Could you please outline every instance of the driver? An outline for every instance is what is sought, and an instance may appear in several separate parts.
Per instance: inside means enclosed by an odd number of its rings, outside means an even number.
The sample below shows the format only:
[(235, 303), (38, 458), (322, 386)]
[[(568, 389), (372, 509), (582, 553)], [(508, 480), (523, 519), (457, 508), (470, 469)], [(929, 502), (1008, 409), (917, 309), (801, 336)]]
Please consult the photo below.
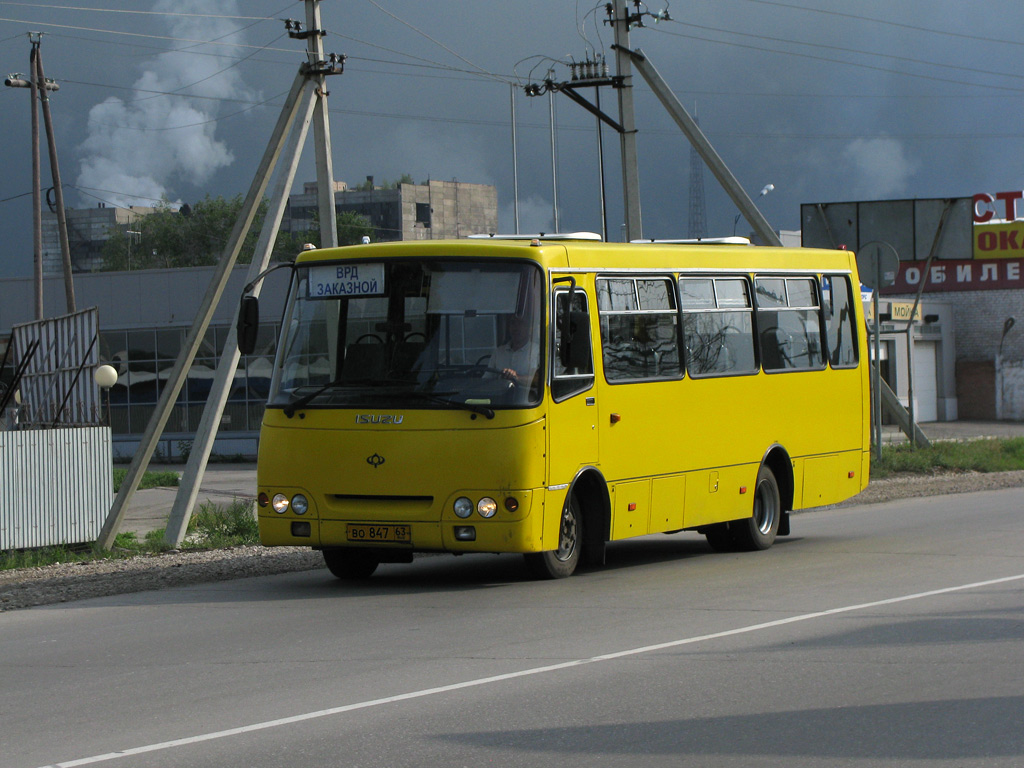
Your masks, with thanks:
[(528, 386), (532, 384), (539, 369), (539, 341), (538, 336), (530, 321), (530, 312), (525, 312), (521, 317), (514, 314), (506, 315), (505, 325), (507, 336), (506, 340), (493, 351), (490, 360), (490, 367), (499, 371), (502, 377), (518, 385)]

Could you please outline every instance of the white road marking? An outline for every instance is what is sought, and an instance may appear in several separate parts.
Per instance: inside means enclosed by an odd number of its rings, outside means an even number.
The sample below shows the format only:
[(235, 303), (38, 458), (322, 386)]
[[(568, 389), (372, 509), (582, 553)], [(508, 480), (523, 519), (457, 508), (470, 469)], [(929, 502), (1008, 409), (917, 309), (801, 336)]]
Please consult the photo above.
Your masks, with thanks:
[(957, 592), (1024, 580), (1024, 574), (1005, 577), (895, 597), (882, 600), (819, 611), (714, 633), (691, 637), (523, 670), (376, 699), (321, 710), (209, 733), (167, 741), (49, 765), (43, 768), (72, 768), (100, 763), (121, 758), (180, 747), (283, 726), (369, 708), (471, 688), (591, 664), (599, 663), (712, 640), (745, 634), (816, 619)]

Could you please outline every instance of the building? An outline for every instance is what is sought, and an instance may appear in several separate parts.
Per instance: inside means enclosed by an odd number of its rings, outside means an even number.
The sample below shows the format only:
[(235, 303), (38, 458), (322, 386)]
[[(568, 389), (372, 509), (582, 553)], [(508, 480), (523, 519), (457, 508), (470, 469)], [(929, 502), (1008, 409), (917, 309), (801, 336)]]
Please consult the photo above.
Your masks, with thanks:
[[(364, 216), (376, 230), (376, 241), (445, 239), (458, 238), (471, 234), (496, 232), (498, 227), (497, 189), (493, 186), (452, 181), (429, 181), (424, 184), (399, 184), (392, 188), (372, 187), (373, 178), (367, 177), (368, 189), (351, 189), (345, 182), (335, 182), (335, 205), (338, 213), (353, 212)], [(302, 193), (290, 196), (282, 224), (282, 230), (296, 232), (313, 229), (317, 207), (317, 183), (307, 182)]]
[[(69, 246), (73, 272), (93, 272), (102, 267), (102, 251), (112, 228), (120, 228), (130, 232), (140, 217), (153, 213), (157, 208), (140, 206), (118, 207), (100, 203), (97, 208), (79, 209), (65, 209)], [(44, 211), (42, 217), (42, 258), (44, 274), (62, 274), (62, 254), (56, 212)]]
[[(893, 332), (905, 330), (911, 305), (920, 291), (922, 308), (913, 322), (915, 399), (919, 383), (934, 378), (937, 419), (1024, 419), (1024, 328), (1016, 323), (1024, 318), (1024, 221), (1017, 218), (1018, 201), (1024, 199), (1024, 192), (979, 193), (972, 197), (807, 204), (801, 207), (804, 246), (847, 247), (864, 254), (893, 250), (896, 266), (880, 293), (884, 300), (880, 315), (883, 325), (883, 372), (887, 367), (887, 351), (906, 346), (905, 334)], [(906, 402), (907, 366), (888, 366), (895, 391)], [(955, 329), (955, 342), (943, 332), (949, 324)], [(929, 413), (928, 402), (918, 412)]]
[[(335, 182), (335, 204), (338, 213), (351, 212), (358, 213), (370, 221), (376, 232), (376, 240), (384, 241), (456, 238), (478, 233), (495, 233), (498, 227), (497, 189), (493, 186), (452, 181), (429, 181), (424, 184), (399, 184), (393, 188), (372, 188), (372, 177), (368, 177), (369, 189), (352, 189), (344, 182)], [(116, 207), (101, 203), (96, 209), (66, 209), (72, 271), (77, 273), (97, 271), (102, 265), (102, 251), (112, 229), (119, 228), (132, 233), (139, 218), (154, 212), (157, 208), (140, 206)], [(317, 184), (305, 183), (303, 193), (290, 195), (281, 228), (285, 232), (301, 232), (316, 228)], [(43, 214), (42, 271), (47, 275), (62, 274), (62, 259), (56, 213), (48, 211)], [(138, 242), (129, 235), (129, 243)]]
[[(112, 428), (115, 458), (129, 459), (136, 449), (212, 279), (214, 267), (83, 273), (75, 276), (76, 299), (79, 307), (99, 307), (99, 362), (112, 364), (118, 372), (118, 381), (100, 405)], [(223, 457), (254, 457), (269, 384), (269, 377), (287, 282), (286, 269), (267, 276), (262, 293), (266, 309), (257, 352), (239, 361), (213, 453)], [(248, 265), (235, 267), (170, 417), (158, 449), (158, 458), (175, 459), (186, 455), (200, 420), (224, 343), (232, 332), (230, 325), (247, 276)], [(0, 278), (0, 294), (6, 298), (0, 306), (0, 358), (8, 344), (12, 326), (30, 320), (34, 315), (32, 278)], [(44, 306), (63, 306), (63, 280), (59, 275), (44, 278)], [(9, 357), (3, 374), (10, 375), (12, 361)]]
[[(140, 217), (153, 212), (153, 208), (100, 207), (67, 211), (78, 307), (99, 307), (100, 361), (113, 365), (120, 375), (105, 406), (114, 436), (115, 456), (128, 457), (133, 453), (147, 425), (211, 279), (214, 267), (95, 272), (102, 261), (102, 248), (113, 226), (130, 231)], [(403, 184), (387, 189), (350, 190), (344, 182), (336, 182), (337, 211), (354, 211), (368, 217), (382, 240), (447, 238), (497, 231), (497, 195), (495, 186), (431, 181), (423, 185)], [(265, 312), (257, 352), (240, 360), (213, 452), (226, 457), (255, 455), (288, 276), (282, 271), (267, 277), (262, 293)], [(220, 354), (230, 333), (235, 304), (232, 297), (240, 297), (248, 266), (236, 266), (165, 429), (158, 452), (168, 460), (186, 455), (201, 417)], [(12, 326), (34, 318), (32, 278), (0, 279), (0, 357), (6, 349)], [(64, 307), (62, 271), (56, 216), (51, 213), (44, 218), (44, 307)], [(302, 194), (291, 195), (282, 228), (299, 232), (311, 228), (316, 208), (316, 184), (306, 184)], [(11, 374), (10, 362), (0, 376)]]

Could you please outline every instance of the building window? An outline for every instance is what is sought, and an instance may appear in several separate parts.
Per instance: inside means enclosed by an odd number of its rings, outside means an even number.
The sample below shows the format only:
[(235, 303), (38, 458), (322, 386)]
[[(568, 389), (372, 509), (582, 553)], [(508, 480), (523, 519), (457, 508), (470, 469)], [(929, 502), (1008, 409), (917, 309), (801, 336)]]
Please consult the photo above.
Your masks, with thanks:
[[(138, 331), (106, 331), (100, 333), (101, 359), (117, 368), (118, 380), (110, 392), (110, 416), (112, 431), (118, 435), (144, 433), (184, 343), (185, 333), (182, 328)], [(259, 429), (268, 393), (277, 329), (275, 324), (261, 325), (255, 352), (241, 359), (235, 372), (220, 427), (221, 431), (255, 431)], [(210, 394), (220, 354), (232, 329), (209, 327), (206, 332), (170, 414), (165, 432), (194, 433), (198, 428), (203, 411)]]
[(416, 203), (416, 223), (422, 225), (426, 228), (431, 228), (431, 209), (429, 203)]

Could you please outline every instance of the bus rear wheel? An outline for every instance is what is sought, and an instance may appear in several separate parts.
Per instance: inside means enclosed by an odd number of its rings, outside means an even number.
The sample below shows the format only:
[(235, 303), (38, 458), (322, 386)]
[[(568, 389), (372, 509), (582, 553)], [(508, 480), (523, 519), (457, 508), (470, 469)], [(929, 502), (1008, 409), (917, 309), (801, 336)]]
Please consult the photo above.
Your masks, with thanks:
[(327, 568), (337, 578), (347, 580), (359, 580), (368, 579), (374, 572), (380, 563), (379, 559), (361, 552), (357, 549), (347, 548), (324, 548), (322, 552)]
[(579, 562), (583, 543), (583, 525), (581, 511), (576, 496), (572, 495), (563, 509), (560, 525), (558, 550), (528, 554), (524, 556), (531, 571), (535, 577), (549, 579), (566, 578), (573, 574)]
[(734, 534), (730, 529), (730, 523), (718, 523), (710, 525), (703, 529), (708, 544), (717, 552), (734, 552), (738, 548)]
[(781, 498), (777, 481), (771, 469), (767, 466), (762, 466), (758, 473), (754, 491), (753, 508), (751, 517), (729, 523), (729, 531), (737, 548), (746, 551), (765, 550), (772, 546), (777, 535), (782, 515)]

